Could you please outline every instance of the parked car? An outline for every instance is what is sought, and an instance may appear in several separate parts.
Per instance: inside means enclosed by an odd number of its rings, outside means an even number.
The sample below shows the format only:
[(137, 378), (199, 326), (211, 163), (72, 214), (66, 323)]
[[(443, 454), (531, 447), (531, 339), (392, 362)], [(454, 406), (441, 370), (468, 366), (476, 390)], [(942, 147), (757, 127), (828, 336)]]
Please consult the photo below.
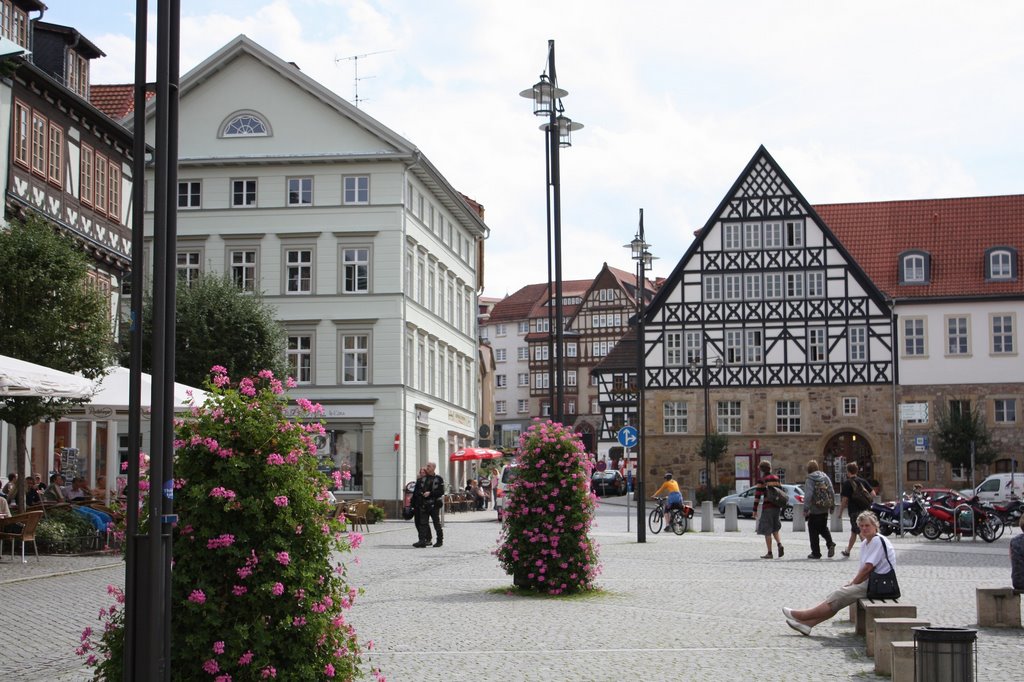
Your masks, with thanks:
[(626, 480), (618, 470), (607, 470), (605, 471), (597, 471), (592, 474), (591, 483), (591, 489), (598, 497), (605, 496), (614, 495), (618, 496), (625, 495), (627, 491), (627, 484)]
[(503, 466), (500, 473), (495, 494), (494, 507), (499, 520), (501, 520), (506, 500), (506, 491), (508, 487), (517, 477), (519, 472), (517, 465), (513, 463)]
[[(742, 492), (724, 497), (719, 502), (718, 509), (720, 514), (724, 515), (726, 506), (730, 502), (736, 502), (738, 514), (747, 518), (752, 517), (753, 511), (755, 487), (753, 486)], [(782, 484), (789, 495), (789, 505), (783, 510), (781, 515), (783, 519), (788, 521), (793, 519), (793, 506), (798, 503), (803, 503), (804, 499), (802, 488), (796, 485)]]

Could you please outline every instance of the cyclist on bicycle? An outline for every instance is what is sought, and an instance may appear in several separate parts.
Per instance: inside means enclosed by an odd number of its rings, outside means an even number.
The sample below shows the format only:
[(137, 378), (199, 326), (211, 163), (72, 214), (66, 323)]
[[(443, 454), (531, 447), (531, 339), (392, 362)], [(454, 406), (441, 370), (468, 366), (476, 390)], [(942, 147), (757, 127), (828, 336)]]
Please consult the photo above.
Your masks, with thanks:
[(668, 495), (664, 506), (664, 513), (666, 518), (671, 522), (672, 516), (672, 510), (676, 509), (683, 510), (683, 500), (678, 482), (674, 480), (671, 472), (667, 472), (664, 476), (665, 480), (653, 496), (655, 498), (661, 497), (664, 493)]

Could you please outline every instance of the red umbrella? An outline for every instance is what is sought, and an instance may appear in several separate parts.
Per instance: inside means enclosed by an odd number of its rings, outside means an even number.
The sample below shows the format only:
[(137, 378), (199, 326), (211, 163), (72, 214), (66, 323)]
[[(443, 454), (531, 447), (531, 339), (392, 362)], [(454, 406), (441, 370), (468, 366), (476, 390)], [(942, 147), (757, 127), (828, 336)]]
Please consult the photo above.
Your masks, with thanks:
[(453, 453), (450, 457), (451, 461), (487, 460), (499, 458), (503, 456), (502, 452), (493, 449), (485, 448), (465, 448)]

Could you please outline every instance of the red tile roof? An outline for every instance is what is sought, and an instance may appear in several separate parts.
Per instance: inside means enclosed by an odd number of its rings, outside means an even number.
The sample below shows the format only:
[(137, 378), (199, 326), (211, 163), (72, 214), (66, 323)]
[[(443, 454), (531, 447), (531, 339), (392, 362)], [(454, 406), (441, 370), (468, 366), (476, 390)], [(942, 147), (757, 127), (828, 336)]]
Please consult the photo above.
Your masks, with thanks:
[[(90, 103), (98, 109), (116, 121), (121, 121), (134, 111), (134, 84), (92, 84), (89, 89)], [(147, 101), (155, 97), (155, 93), (147, 90), (146, 97)]]
[(547, 288), (546, 283), (528, 285), (501, 300), (491, 309), (488, 323), (503, 322), (527, 319), (536, 302), (542, 298)]
[[(877, 287), (890, 297), (910, 298), (1001, 296), (1024, 294), (1024, 281), (1021, 258), (1024, 253), (1024, 195), (818, 205), (814, 206), (815, 210)], [(985, 280), (985, 255), (987, 250), (998, 245), (1016, 249), (1016, 280), (994, 282)], [(898, 262), (901, 253), (919, 249), (930, 255), (931, 278), (929, 284), (905, 285), (899, 283)]]

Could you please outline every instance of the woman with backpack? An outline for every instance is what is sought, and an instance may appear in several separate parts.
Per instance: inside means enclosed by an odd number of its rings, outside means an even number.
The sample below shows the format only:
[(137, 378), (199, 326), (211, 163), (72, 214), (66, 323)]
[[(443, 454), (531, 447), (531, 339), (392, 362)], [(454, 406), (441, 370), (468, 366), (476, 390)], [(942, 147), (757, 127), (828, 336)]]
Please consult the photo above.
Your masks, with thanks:
[(771, 473), (771, 463), (767, 460), (763, 460), (758, 464), (761, 477), (757, 482), (754, 497), (753, 516), (756, 522), (756, 533), (764, 536), (767, 549), (767, 553), (760, 558), (765, 559), (772, 559), (772, 537), (774, 537), (778, 552), (778, 558), (783, 558), (784, 550), (780, 537), (781, 524), (780, 515), (788, 500), (788, 495), (781, 485), (780, 479), (775, 475)]
[(832, 539), (828, 523), (829, 516), (835, 506), (833, 485), (827, 475), (821, 471), (817, 461), (812, 459), (807, 464), (807, 478), (804, 484), (804, 513), (808, 528), (811, 552), (807, 559), (818, 560), (822, 558), (820, 547), (820, 538), (825, 540), (829, 559), (834, 556), (836, 546)]
[(848, 511), (851, 527), (847, 548), (840, 553), (845, 557), (849, 557), (854, 544), (859, 536), (858, 526), (856, 520), (861, 512), (869, 510), (873, 496), (870, 484), (858, 475), (859, 468), (856, 462), (849, 462), (846, 467), (847, 477), (841, 486), (840, 493), (841, 497), (840, 516), (844, 510)]

